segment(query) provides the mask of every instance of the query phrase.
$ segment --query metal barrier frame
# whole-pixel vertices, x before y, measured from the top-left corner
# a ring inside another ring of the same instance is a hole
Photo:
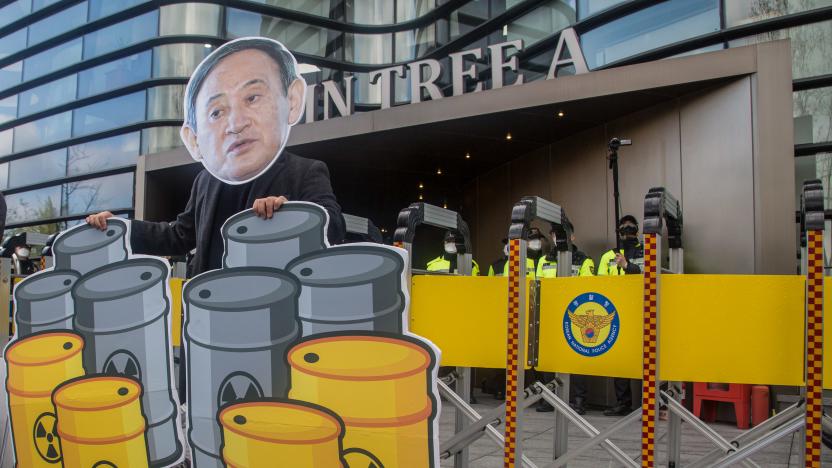
[[[424,224],[452,231],[462,237],[462,242],[457,242],[457,268],[460,276],[471,276],[473,269],[473,263],[470,231],[467,224],[457,212],[421,202],[415,203],[400,211],[397,220],[397,227],[394,233],[393,246],[404,248],[407,252],[410,269],[407,273],[407,287],[410,288],[410,278],[413,272],[428,273],[413,268],[412,259],[413,243],[417,226]],[[470,422],[477,422],[482,420],[470,405],[472,374],[470,368],[458,367],[448,383],[439,380],[438,387],[441,395],[453,403],[457,409],[455,419],[455,436],[449,442],[454,446],[454,450],[450,451],[444,447],[447,443],[440,447],[440,453],[447,456],[454,455],[454,468],[469,468],[469,455],[467,447],[478,437],[483,434],[482,430],[473,430],[468,427]],[[462,445],[458,445],[458,436],[476,434],[475,438]],[[455,391],[450,389],[448,384],[455,382]]]
[[[518,458],[525,465],[532,463],[522,454],[522,445],[516,436],[522,433],[523,421],[522,409],[530,405],[529,401],[547,397],[546,392],[556,400],[569,402],[569,376],[564,374],[556,374],[554,395],[538,381],[526,390],[524,378],[526,364],[533,366],[537,363],[539,316],[538,279],[532,283],[532,298],[528,312],[525,283],[526,273],[526,246],[531,222],[536,219],[549,223],[556,235],[557,267],[557,276],[571,276],[571,242],[572,226],[561,206],[539,197],[529,196],[522,199],[513,206],[508,237],[509,244],[507,350],[504,461],[505,467],[514,467]],[[568,417],[556,410],[553,440],[555,458],[566,453],[568,440]],[[519,354],[526,348],[528,352],[528,362],[523,362]],[[522,326],[528,313],[528,331]],[[560,405],[550,402],[557,410]],[[518,403],[521,393],[524,397]]]

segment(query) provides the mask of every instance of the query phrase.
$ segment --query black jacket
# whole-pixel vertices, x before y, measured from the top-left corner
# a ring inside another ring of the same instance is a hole
[[[188,278],[207,270],[210,237],[226,220],[214,219],[220,187],[225,184],[203,169],[196,177],[185,210],[172,222],[153,222],[134,220],[131,227],[131,245],[134,253],[166,256],[183,255],[196,248],[196,252],[188,266]],[[323,162],[302,157],[283,152],[271,168],[255,180],[246,206],[251,207],[255,199],[271,196],[285,196],[288,200],[314,202],[324,207],[329,212],[328,238],[331,244],[338,244],[343,240],[345,233],[345,224],[340,207],[332,190],[327,167]]]

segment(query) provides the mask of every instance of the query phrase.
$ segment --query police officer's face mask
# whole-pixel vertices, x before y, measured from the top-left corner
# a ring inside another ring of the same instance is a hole
[[[447,254],[456,254],[457,252],[457,248],[455,243],[446,242],[444,245],[444,249]]]
[[[27,258],[30,254],[30,250],[27,248],[21,248],[17,249],[17,256],[20,258]]]
[[[504,244],[503,252],[506,257],[510,256],[509,255],[509,247],[507,243],[505,246]]]
[[[528,249],[532,251],[540,251],[542,247],[542,243],[540,239],[533,239],[528,241]]]

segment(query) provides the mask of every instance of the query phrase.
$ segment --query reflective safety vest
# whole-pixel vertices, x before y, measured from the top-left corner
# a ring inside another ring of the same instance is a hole
[[[506,261],[503,266],[502,271],[498,273],[494,272],[493,267],[490,267],[488,276],[508,276],[508,261]],[[535,263],[533,259],[526,257],[526,267],[527,275],[535,276]]]
[[[595,271],[595,266],[594,261],[582,252],[573,252],[572,272],[572,276],[593,276]],[[537,278],[552,278],[557,277],[557,260],[548,260],[547,257],[542,257],[538,265],[536,274]]]
[[[616,249],[611,249],[602,255],[599,262],[597,275],[604,276],[608,275],[612,276],[625,275],[626,271],[615,263]],[[638,244],[636,251],[636,256],[633,258],[628,258],[628,262],[637,265],[643,272],[644,259],[642,246]],[[624,256],[624,250],[622,249],[618,251]]]
[[[450,273],[451,262],[443,257],[445,256],[440,256],[428,262],[426,269],[427,271],[440,272]],[[472,260],[472,276],[479,276],[479,267],[476,261]],[[453,272],[453,273],[457,273],[458,269]]]

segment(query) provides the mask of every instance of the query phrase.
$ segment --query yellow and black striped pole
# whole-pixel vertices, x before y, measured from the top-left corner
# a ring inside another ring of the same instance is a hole
[[[518,395],[523,388],[523,374],[524,366],[519,356],[522,349],[523,334],[521,328],[521,313],[523,309],[523,293],[522,289],[525,276],[525,269],[520,267],[525,264],[525,241],[516,238],[509,241],[508,276],[508,301],[506,383],[505,399],[506,405],[505,428],[504,461],[505,468],[514,468],[522,450],[518,440],[518,432],[520,432],[520,421],[518,417]]]
[[[658,350],[657,341],[658,319],[658,287],[660,267],[660,239],[659,235],[651,233],[644,233],[644,267],[643,276],[644,288],[643,311],[643,371],[642,410],[642,435],[641,466],[645,468],[652,468],[655,464],[655,433],[657,414],[657,388]]]
[[[806,403],[805,424],[805,467],[817,468],[821,467],[823,400],[822,402],[823,374],[823,299],[824,268],[823,235],[824,224],[823,189],[819,180],[804,182],[803,193],[803,220],[806,237],[806,326],[806,380],[805,399]]]
[[[658,332],[660,325],[660,285],[662,262],[662,236],[666,233],[671,250],[681,249],[682,219],[681,207],[677,199],[663,187],[656,187],[649,190],[645,198],[643,227],[644,237],[643,302],[643,347],[642,352],[643,366],[642,377],[643,381],[642,400],[642,434],[641,467],[648,468],[656,467],[655,438],[659,407],[658,389],[659,383],[659,344]],[[679,436],[671,431],[670,438]]]

